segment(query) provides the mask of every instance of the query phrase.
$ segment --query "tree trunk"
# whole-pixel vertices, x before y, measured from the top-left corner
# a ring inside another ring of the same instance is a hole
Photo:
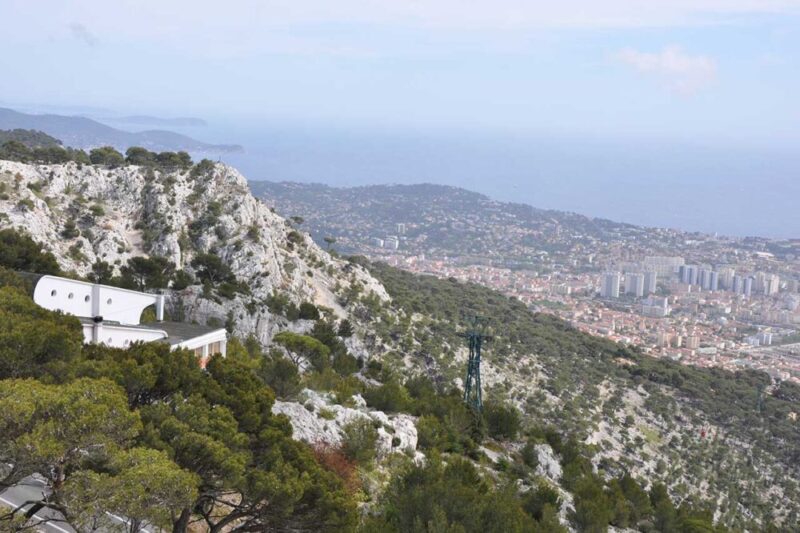
[[[191,516],[191,512],[189,508],[182,509],[182,511],[177,520],[173,522],[173,528],[172,533],[186,533]]]

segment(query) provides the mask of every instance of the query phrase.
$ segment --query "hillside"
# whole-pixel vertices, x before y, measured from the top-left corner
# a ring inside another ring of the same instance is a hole
[[[177,301],[182,302],[182,309],[173,309],[174,314],[186,314],[203,323],[211,320],[224,322],[230,314],[236,322],[236,332],[257,335],[263,342],[269,338],[275,326],[265,303],[276,293],[287,294],[296,304],[308,300],[342,314],[334,289],[345,290],[355,281],[382,295],[382,288],[360,269],[345,268],[345,263],[330,257],[249,193],[244,177],[232,168],[219,164],[197,165],[192,170],[168,172],[145,167],[127,166],[111,170],[105,167],[70,163],[64,165],[36,166],[0,160],[0,224],[23,229],[39,242],[47,243],[58,259],[62,268],[82,276],[90,275],[98,262],[106,263],[116,274],[133,257],[148,255],[163,257],[181,270],[197,274],[191,264],[198,255],[212,253],[223,260],[238,284],[248,290],[232,290],[232,298],[207,297],[199,287],[182,291]]]
[[[568,265],[592,269],[612,261],[621,254],[633,257],[648,255],[682,255],[700,262],[714,262],[733,253],[769,252],[782,260],[790,260],[800,254],[800,245],[795,241],[751,237],[742,239],[662,228],[649,228],[566,212],[540,209],[526,204],[499,201],[462,188],[432,184],[337,187],[307,183],[252,181],[248,184],[255,195],[263,199],[283,216],[299,216],[305,219],[305,226],[316,242],[324,246],[326,237],[334,237],[338,251],[375,256],[394,254],[456,259],[463,264],[489,264],[517,269],[522,268],[546,272]],[[379,242],[394,238],[399,240],[397,249]]]
[[[123,131],[81,116],[68,116],[52,114],[26,114],[6,108],[0,108],[0,129],[29,129],[41,131],[59,139],[67,146],[86,149],[110,145],[124,152],[129,146],[139,146],[158,151],[185,151],[211,153],[223,153],[241,151],[242,147],[235,145],[221,145],[205,143],[174,132],[163,130],[151,130],[136,132]]]
[[[479,285],[459,283],[430,276],[418,276],[385,265],[373,264],[368,269],[384,284],[395,306],[403,310],[394,321],[381,313],[373,325],[379,336],[400,338],[405,350],[392,355],[396,367],[424,369],[430,376],[460,382],[466,364],[462,340],[456,336],[465,315],[485,316],[487,330],[495,336],[484,356],[484,388],[488,397],[505,399],[518,406],[526,419],[537,425],[551,425],[577,437],[592,448],[594,465],[608,475],[626,471],[638,478],[663,481],[685,499],[701,495],[716,502],[715,517],[723,523],[745,529],[748,516],[771,516],[786,526],[797,523],[798,486],[796,482],[800,460],[800,426],[797,422],[800,388],[789,383],[774,385],[766,374],[755,372],[731,373],[715,369],[698,369],[642,355],[633,350],[577,331],[550,315],[529,313],[523,304]],[[769,391],[760,412],[758,406],[759,386]]]
[[[696,531],[717,528],[795,530],[799,515],[800,391],[790,385],[772,383],[765,374],[693,369],[643,356],[634,350],[578,332],[554,317],[530,313],[522,303],[481,286],[413,274],[358,258],[346,260],[317,246],[296,221],[285,219],[249,192],[246,179],[233,168],[205,161],[180,169],[125,164],[114,167],[74,163],[43,166],[0,160],[0,230],[6,229],[1,264],[25,270],[46,263],[24,259],[35,254],[14,235],[23,232],[54,254],[55,266],[70,275],[170,293],[172,319],[227,326],[236,338],[227,361],[215,360],[208,375],[191,366],[190,354],[172,356],[139,346],[124,351],[61,345],[54,337],[30,347],[32,365],[16,376],[41,379],[42,394],[55,394],[56,383],[77,395],[86,378],[112,380],[146,426],[134,442],[155,449],[196,476],[197,506],[177,497],[164,504],[179,511],[160,520],[183,532],[190,514],[218,530],[238,519],[243,531],[287,530],[312,531],[362,531],[561,531],[565,526],[582,531],[604,531],[610,526],[648,531]],[[467,354],[460,334],[468,314],[482,315],[494,337],[483,355],[484,413],[471,412],[460,399]],[[29,315],[40,321],[24,331],[48,329],[68,340],[69,317],[33,312],[20,295],[0,294],[0,358],[21,353],[15,324]],[[624,227],[570,215],[586,232],[627,231]],[[8,381],[0,374],[0,405],[25,385]],[[56,482],[59,490],[81,502],[87,487]],[[22,431],[19,443],[27,442],[26,426],[0,418],[0,427]],[[279,439],[290,434],[314,447],[296,449]],[[87,475],[107,474],[92,463],[79,465]],[[433,188],[428,197],[459,197],[452,191]],[[319,477],[318,464],[340,481]],[[323,518],[312,513],[315,507],[335,511]],[[544,223],[557,214],[532,211]],[[216,408],[213,422],[201,413]],[[0,446],[0,458],[16,450]],[[275,515],[266,501],[282,505]],[[468,196],[463,202],[490,202]]]
[[[571,247],[592,241],[608,242],[632,235],[640,234],[642,230],[633,226],[564,212],[543,210],[526,205],[494,201],[481,194],[454,187],[430,184],[408,185],[382,185],[348,188],[336,188],[318,184],[282,183],[251,181],[250,186],[255,196],[263,198],[285,216],[299,215],[305,218],[312,234],[318,242],[326,235],[336,237],[339,248],[350,253],[363,253],[372,247],[371,238],[398,234],[397,225],[404,224],[403,253],[419,254],[473,256],[499,259],[510,258],[521,260],[529,258],[534,240],[540,250],[560,252],[562,232],[574,236]]]
[[[34,130],[15,129],[13,130],[0,130],[0,146],[10,141],[16,141],[21,143],[29,148],[43,148],[60,147],[62,143],[57,139],[42,132]]]
[[[97,117],[100,121],[126,125],[125,124],[145,126],[170,127],[202,127],[208,125],[206,121],[202,119],[194,117],[179,117],[169,118],[146,115],[131,115],[119,117],[115,116],[107,117]]]

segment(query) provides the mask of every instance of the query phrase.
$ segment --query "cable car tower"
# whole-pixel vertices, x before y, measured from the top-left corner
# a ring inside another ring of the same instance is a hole
[[[481,351],[482,344],[486,341],[490,341],[493,337],[485,334],[485,319],[475,316],[468,318],[468,331],[459,335],[467,339],[469,350],[469,355],[467,371],[464,390],[464,402],[478,411],[482,411],[482,405],[481,378],[480,373]]]

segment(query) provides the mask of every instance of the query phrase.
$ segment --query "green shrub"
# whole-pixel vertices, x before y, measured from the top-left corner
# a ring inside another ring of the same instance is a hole
[[[302,234],[295,230],[291,230],[287,235],[287,244],[290,249],[293,249],[294,245],[299,244],[303,242],[303,238]]]
[[[92,164],[108,166],[112,168],[120,166],[125,163],[125,159],[122,154],[112,147],[110,146],[105,146],[103,147],[94,149],[89,152],[89,159]]]
[[[523,506],[526,512],[537,520],[541,520],[545,511],[545,507],[550,506],[557,514],[561,505],[561,498],[557,490],[548,483],[542,480],[537,483],[536,488],[528,491],[523,497]]]
[[[286,309],[290,303],[288,296],[284,293],[280,293],[276,291],[266,298],[266,304],[271,314],[283,315],[285,313]]]
[[[359,371],[359,367],[357,359],[349,353],[338,353],[333,356],[332,367],[336,372],[343,376],[347,376],[355,373]]]
[[[397,382],[391,382],[366,390],[363,395],[368,405],[375,409],[390,413],[397,412],[407,411],[411,405],[411,400],[405,388]]]
[[[320,316],[319,310],[313,303],[307,302],[302,302],[299,307],[299,319],[306,320],[319,320]]]
[[[78,229],[74,220],[68,220],[64,225],[63,229],[60,233],[63,238],[68,239],[72,239],[76,238],[81,235]]]
[[[179,270],[174,273],[171,288],[174,290],[182,290],[194,284],[195,280],[193,276],[184,270]]]
[[[338,336],[343,338],[347,338],[352,336],[354,332],[352,324],[348,319],[343,319],[339,324],[337,332]]]
[[[392,481],[381,502],[379,513],[365,524],[364,531],[406,532],[521,533],[539,530],[531,518],[524,513],[513,486],[494,488],[483,479],[473,464],[456,456],[447,459],[447,466],[435,456],[423,466],[411,467]]]
[[[529,440],[522,449],[520,453],[523,462],[528,468],[534,469],[538,466],[539,462],[538,454],[533,441]]]
[[[343,438],[342,451],[348,458],[362,465],[370,463],[376,457],[376,445],[378,433],[371,420],[363,418],[360,418],[349,423],[342,428],[343,434]]]
[[[419,418],[416,425],[418,436],[418,443],[421,448],[426,449],[446,448],[447,436],[447,432],[443,425],[437,417],[430,415],[426,415]]]
[[[494,402],[487,402],[484,407],[484,416],[486,420],[489,435],[493,438],[501,440],[513,440],[517,435],[520,428],[521,420],[519,411],[514,407],[506,404]]]
[[[60,275],[61,271],[55,257],[52,253],[44,251],[43,247],[27,235],[14,229],[1,229],[0,234],[0,266],[13,270],[44,274]]]
[[[279,354],[275,354],[270,358],[264,358],[258,374],[262,381],[274,391],[277,397],[284,399],[294,396],[300,389],[300,376],[296,365],[291,361]]]
[[[33,201],[28,198],[22,198],[17,202],[16,207],[18,210],[27,211],[31,211],[35,208]]]

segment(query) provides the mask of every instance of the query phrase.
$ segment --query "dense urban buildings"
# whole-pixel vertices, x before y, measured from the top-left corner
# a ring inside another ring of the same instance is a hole
[[[800,241],[726,237],[659,228],[645,228],[495,201],[464,190],[430,185],[344,189],[298,184],[267,184],[267,199],[286,215],[303,214],[313,237],[319,240],[332,234],[341,253],[361,254],[408,270],[483,284],[520,299],[536,311],[556,314],[582,330],[636,346],[656,357],[669,357],[692,365],[763,369],[776,379],[800,381]]]

